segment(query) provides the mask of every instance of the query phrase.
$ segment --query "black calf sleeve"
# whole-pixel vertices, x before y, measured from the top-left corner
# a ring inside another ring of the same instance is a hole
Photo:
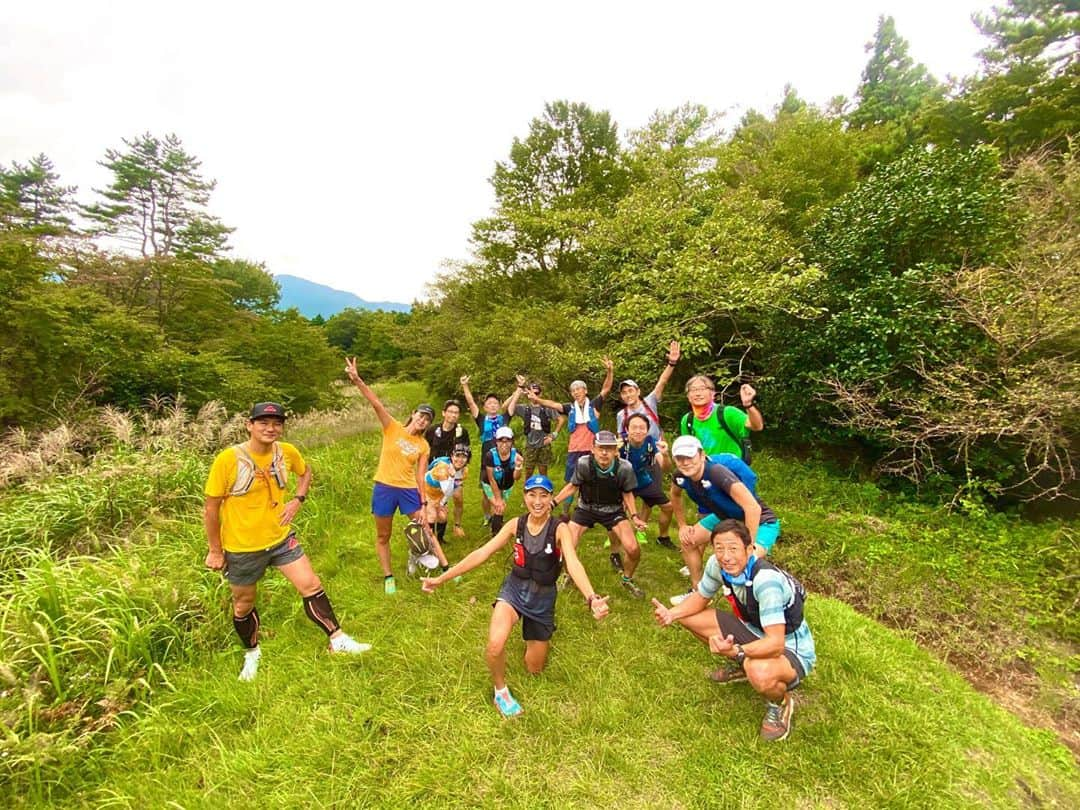
[[[303,598],[305,614],[329,636],[340,629],[339,625],[330,602],[323,589],[315,594]]]
[[[447,526],[447,522],[440,522],[435,524],[436,532],[436,536],[440,543],[441,544],[445,538],[445,534]]]
[[[250,649],[254,649],[258,644],[258,630],[260,623],[257,609],[253,607],[251,611],[244,617],[233,617],[234,628],[241,641],[245,648]]]
[[[502,527],[504,522],[504,519],[502,515],[492,514],[490,522],[491,533],[494,537]]]

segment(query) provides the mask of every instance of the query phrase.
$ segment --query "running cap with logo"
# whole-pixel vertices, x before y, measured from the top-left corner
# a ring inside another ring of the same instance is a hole
[[[514,435],[513,431],[510,427],[504,426],[497,429],[495,436],[496,440],[501,439],[513,439]]]
[[[619,443],[619,440],[615,433],[608,431],[599,431],[596,435],[594,441],[594,445],[598,447],[617,447]]]
[[[432,420],[435,416],[435,412],[433,408],[430,404],[422,403],[415,408],[415,412],[426,415]]]
[[[684,435],[676,439],[672,445],[671,452],[673,457],[691,457],[695,456],[703,450],[703,446],[698,438],[694,436]]]
[[[619,389],[627,387],[632,387],[640,390],[640,386],[632,379],[626,379],[620,383]]]
[[[286,417],[284,407],[278,403],[272,402],[261,402],[254,405],[249,416],[250,421],[263,417],[272,417],[280,419],[284,421]]]
[[[535,489],[543,489],[549,493],[553,493],[553,485],[550,479],[546,475],[538,474],[527,479],[524,486],[524,491],[529,491]]]

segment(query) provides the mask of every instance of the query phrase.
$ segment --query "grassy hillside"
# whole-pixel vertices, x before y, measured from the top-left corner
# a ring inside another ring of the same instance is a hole
[[[716,687],[703,677],[715,661],[683,631],[655,627],[648,607],[619,591],[595,530],[586,535],[582,556],[598,588],[612,594],[613,614],[600,625],[589,618],[579,598],[563,593],[549,670],[537,679],[523,673],[520,640],[511,642],[509,681],[527,712],[518,722],[503,722],[490,704],[490,687],[482,655],[491,603],[506,566],[500,559],[429,597],[403,575],[403,544],[394,540],[400,593],[385,598],[374,554],[369,498],[378,440],[371,432],[332,442],[326,425],[299,424],[293,438],[305,445],[317,472],[314,492],[303,512],[301,536],[347,630],[376,647],[356,661],[331,658],[288,584],[272,574],[261,589],[264,659],[254,684],[236,682],[241,659],[228,622],[226,586],[200,567],[205,548],[198,519],[201,480],[210,459],[183,451],[163,461],[174,477],[146,476],[132,459],[123,480],[148,481],[140,497],[62,535],[50,527],[44,540],[25,517],[43,498],[58,504],[74,479],[29,487],[0,501],[8,531],[0,540],[18,570],[0,578],[7,606],[0,620],[0,804],[140,807],[301,806],[698,807],[788,805],[803,807],[1080,806],[1077,763],[1051,730],[1034,730],[979,692],[929,650],[916,622],[900,634],[821,594],[829,570],[842,566],[848,588],[874,583],[863,604],[897,625],[895,610],[928,565],[940,567],[938,594],[955,574],[924,549],[905,557],[889,545],[947,530],[964,538],[972,526],[880,501],[870,488],[821,474],[817,467],[761,457],[762,489],[785,521],[784,562],[819,586],[806,606],[818,645],[819,667],[800,690],[792,738],[776,746],[758,741],[762,704],[746,686]],[[638,578],[649,594],[664,597],[683,587],[677,554],[649,545]],[[1025,608],[1033,650],[1067,643],[1040,602]],[[447,545],[453,559],[483,540],[474,480],[466,489],[468,538]],[[967,544],[968,559],[1008,561],[1000,546]],[[91,483],[117,479],[116,465],[102,462],[77,480]],[[419,398],[417,389],[403,385],[390,393],[407,402]],[[948,619],[954,600],[938,598],[938,617]],[[980,582],[987,592],[1009,580],[996,574]]]

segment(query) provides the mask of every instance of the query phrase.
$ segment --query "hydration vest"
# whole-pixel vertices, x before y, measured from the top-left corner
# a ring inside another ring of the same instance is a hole
[[[591,472],[591,480],[583,480],[579,488],[581,504],[586,507],[591,505],[604,506],[618,505],[622,503],[622,491],[618,483],[616,472],[622,460],[615,458],[614,465],[610,474],[602,474],[596,464],[594,457],[591,454],[578,460],[579,477],[586,478],[580,475],[584,463]]]
[[[232,488],[229,493],[230,496],[242,496],[248,492],[260,470],[244,444],[238,444],[233,446],[237,462],[237,474]],[[277,442],[272,445],[273,454],[271,463],[265,472],[272,478],[280,489],[285,490],[287,483],[287,471],[282,452]]]
[[[807,595],[804,586],[788,572],[765,559],[758,559],[752,566],[750,575],[745,585],[745,604],[736,597],[733,587],[722,578],[724,595],[731,605],[736,616],[745,623],[752,625],[763,631],[760,621],[760,608],[753,591],[753,579],[760,570],[773,570],[785,577],[794,595],[791,603],[784,609],[785,627],[785,636],[795,632],[802,623],[804,616],[804,603]]]
[[[640,448],[632,448],[627,439],[620,448],[620,457],[631,463],[637,478],[638,488],[646,487],[654,480],[653,476],[655,460],[657,449],[655,441],[652,437],[647,435]],[[641,469],[634,465],[630,454],[640,454],[639,458],[642,462]]]
[[[527,523],[527,516],[523,516],[518,519],[514,545],[512,574],[519,579],[530,579],[540,585],[551,586],[556,583],[561,568],[561,553],[556,540],[556,533],[559,521],[549,518],[546,526],[543,549],[539,552],[530,554],[525,543],[525,534]]]
[[[683,475],[675,475],[674,480],[677,485],[687,492],[693,501],[700,507],[710,513],[740,519],[744,518],[743,509],[722,489],[713,484],[710,479],[710,469],[717,464],[725,467],[735,475],[746,487],[757,500],[756,485],[757,475],[744,461],[731,454],[724,453],[706,457],[705,466],[701,480],[696,482]]]
[[[513,484],[513,472],[517,456],[517,452],[515,448],[511,448],[510,458],[504,460],[499,456],[497,447],[490,450],[490,455],[493,462],[491,466],[493,476],[500,489],[510,489]],[[508,472],[510,476],[509,484],[505,481],[505,476]]]
[[[596,433],[599,431],[599,415],[593,407],[591,402],[586,399],[585,406],[585,413],[587,417],[587,426],[591,432]],[[578,425],[576,420],[577,408],[576,401],[570,404],[570,409],[567,415],[569,432],[572,434]]]
[[[506,424],[501,413],[494,416],[489,416],[485,415],[483,419],[483,424],[481,428],[481,443],[494,440],[495,433],[498,429]]]

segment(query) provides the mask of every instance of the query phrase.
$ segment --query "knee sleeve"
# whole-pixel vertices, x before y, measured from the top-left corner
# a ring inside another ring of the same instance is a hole
[[[251,611],[244,617],[233,617],[233,624],[236,632],[245,648],[250,649],[257,647],[258,643],[258,630],[260,622],[257,609],[253,607]]]
[[[502,515],[492,514],[490,522],[491,533],[493,537],[502,527],[504,522],[504,518]]]
[[[306,615],[329,636],[340,629],[339,625],[330,602],[323,589],[314,594],[303,598],[304,608]]]
[[[440,522],[436,524],[436,536],[440,543],[444,540],[447,526],[447,522]]]

